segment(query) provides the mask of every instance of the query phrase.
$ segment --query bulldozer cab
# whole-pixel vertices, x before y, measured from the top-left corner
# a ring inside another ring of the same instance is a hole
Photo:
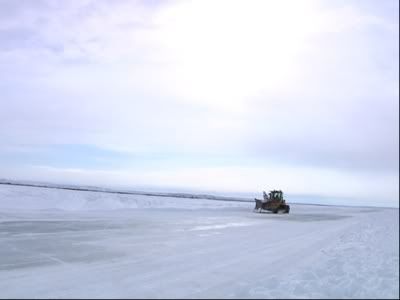
[[[270,191],[269,196],[269,198],[270,200],[281,201],[283,200],[283,195],[282,191],[272,190],[274,191]]]

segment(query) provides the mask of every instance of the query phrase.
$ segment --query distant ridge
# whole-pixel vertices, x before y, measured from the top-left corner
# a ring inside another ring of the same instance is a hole
[[[254,202],[254,197],[250,198],[229,196],[211,195],[211,194],[176,192],[151,192],[118,188],[108,188],[92,186],[88,186],[68,184],[62,184],[43,182],[5,179],[0,179],[0,184],[5,185],[24,186],[31,187],[68,190],[77,191],[99,192],[115,194],[138,195],[150,196],[167,197],[190,199],[197,199],[212,200],[225,201],[248,202]],[[306,200],[316,197],[312,195],[290,195],[290,201],[286,201],[291,204],[318,206],[350,207],[369,208],[390,208],[399,209],[399,207],[389,206],[377,206],[340,204],[308,202]]]
[[[78,191],[84,191],[97,192],[118,194],[139,195],[165,197],[185,198],[194,199],[218,200],[223,201],[254,202],[254,200],[249,198],[233,197],[223,196],[219,196],[204,194],[177,193],[151,192],[139,191],[123,190],[108,188],[103,188],[92,186],[82,186],[61,184],[49,183],[38,183],[26,181],[16,181],[12,180],[0,179],[0,184],[6,185],[25,186],[43,188],[60,189]]]

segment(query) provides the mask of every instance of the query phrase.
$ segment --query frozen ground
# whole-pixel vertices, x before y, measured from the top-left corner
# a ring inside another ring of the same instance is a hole
[[[30,187],[0,185],[0,298],[232,298],[399,298],[399,210],[387,208],[368,208],[298,205],[292,204],[290,215],[259,214],[252,212],[254,203],[112,194],[92,192],[80,192]]]

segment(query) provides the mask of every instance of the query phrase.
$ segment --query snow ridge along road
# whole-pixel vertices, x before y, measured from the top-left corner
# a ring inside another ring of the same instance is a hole
[[[22,186],[0,185],[0,298],[241,298],[399,298],[399,210],[388,208],[367,208],[301,205],[291,204],[290,215],[259,214],[253,212],[254,203],[135,195],[124,195],[96,192],[61,190]]]

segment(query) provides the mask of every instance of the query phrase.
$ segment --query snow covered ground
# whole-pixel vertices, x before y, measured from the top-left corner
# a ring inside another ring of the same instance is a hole
[[[399,298],[399,210],[389,208],[345,207],[302,205],[291,204],[291,213],[287,215],[261,214],[253,212],[254,203],[241,202],[112,194],[4,185],[0,185],[0,298],[241,298]]]

